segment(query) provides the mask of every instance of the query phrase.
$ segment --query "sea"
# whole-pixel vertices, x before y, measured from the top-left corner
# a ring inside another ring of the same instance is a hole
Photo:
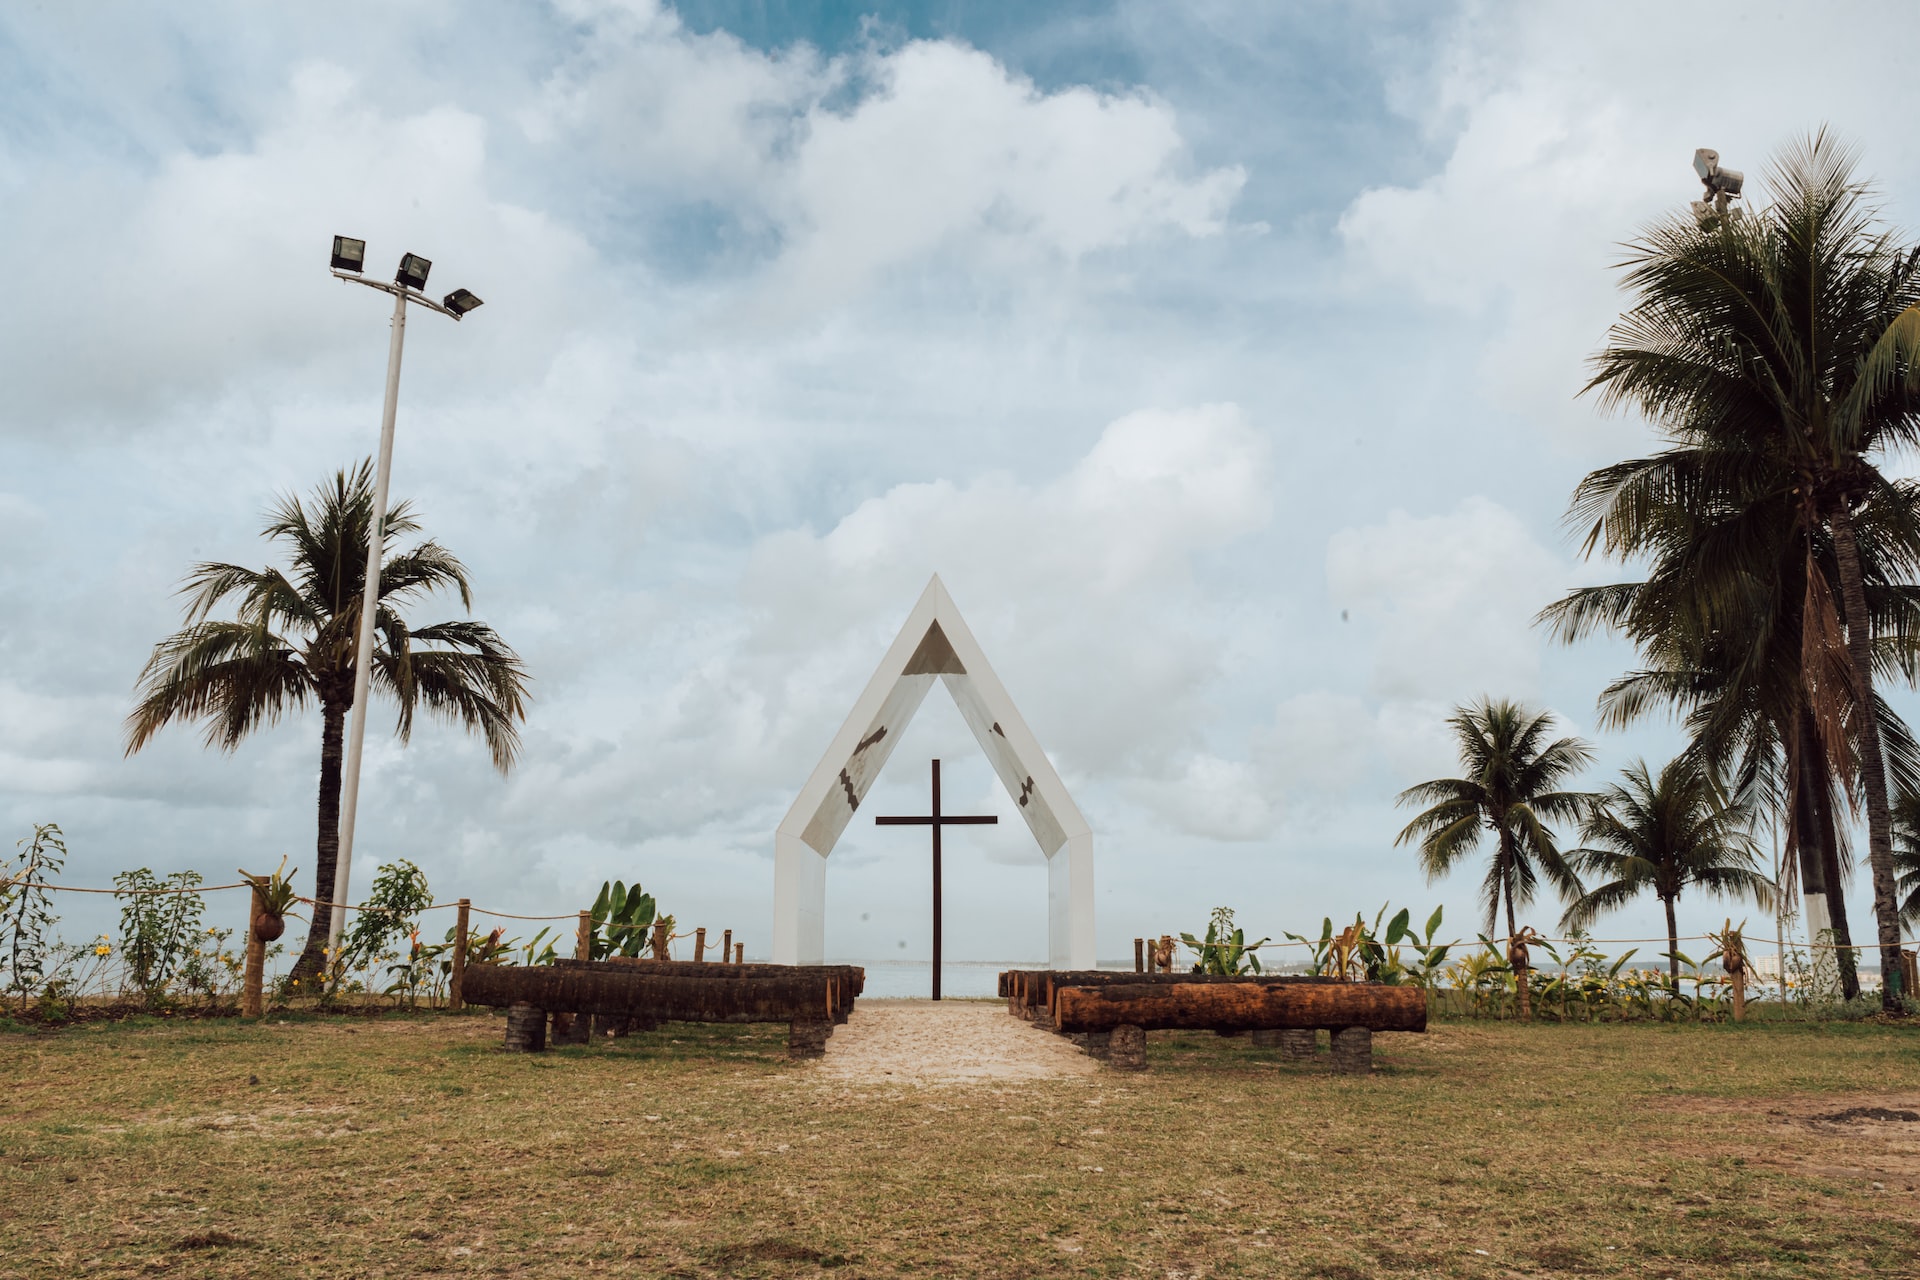
[[[865,969],[866,979],[862,998],[925,998],[931,995],[931,965],[929,961],[834,959],[829,963],[862,965]],[[1048,967],[1043,959],[990,961],[944,961],[942,967],[942,998],[995,998],[998,991],[998,974],[1009,969]],[[1133,963],[1129,960],[1124,964],[1103,961],[1099,967],[1131,971]]]

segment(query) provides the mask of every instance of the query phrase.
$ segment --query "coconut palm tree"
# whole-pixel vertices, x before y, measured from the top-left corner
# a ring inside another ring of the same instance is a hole
[[[1920,793],[1908,791],[1902,793],[1893,805],[1892,818],[1898,893],[1902,895],[1900,907],[1903,924],[1920,927]]]
[[[1762,909],[1772,909],[1774,885],[1754,867],[1758,856],[1751,839],[1751,806],[1723,801],[1723,789],[1696,756],[1685,754],[1668,763],[1656,779],[1642,760],[1623,771],[1623,783],[1605,787],[1588,812],[1581,831],[1586,845],[1566,855],[1580,871],[1606,880],[1571,903],[1562,919],[1562,928],[1587,927],[1599,915],[1622,906],[1649,889],[1663,902],[1668,933],[1670,973],[1677,982],[1679,974],[1676,902],[1690,886],[1723,897],[1751,896]]]
[[[1540,615],[1567,643],[1604,628],[1633,640],[1645,665],[1612,683],[1599,699],[1602,727],[1622,727],[1662,707],[1682,715],[1696,754],[1716,773],[1729,772],[1741,794],[1776,796],[1787,809],[1788,852],[1796,856],[1813,928],[1830,928],[1843,949],[1850,941],[1842,888],[1850,869],[1839,802],[1857,794],[1856,745],[1847,723],[1856,719],[1857,699],[1842,646],[1810,637],[1826,659],[1815,682],[1807,681],[1808,540],[1787,482],[1766,485],[1767,461],[1747,454],[1721,459],[1712,446],[1683,443],[1654,457],[1622,463],[1590,474],[1574,493],[1573,516],[1588,527],[1587,550],[1603,543],[1610,555],[1648,563],[1646,581],[1576,589]],[[1913,487],[1898,482],[1876,492],[1858,518],[1878,670],[1910,679],[1914,635],[1920,635],[1920,590],[1894,579],[1920,546],[1920,515]],[[1877,693],[1872,699],[1890,774],[1901,789],[1920,787],[1920,752],[1908,728]],[[1816,572],[1835,572],[1830,540],[1813,530]],[[1849,998],[1859,991],[1851,951],[1841,950],[1839,976]]]
[[[1574,736],[1547,741],[1554,728],[1553,715],[1489,697],[1457,709],[1447,722],[1454,731],[1466,776],[1423,782],[1399,794],[1399,805],[1428,804],[1396,838],[1396,846],[1417,840],[1422,867],[1430,882],[1450,872],[1456,864],[1478,851],[1483,835],[1494,836],[1494,853],[1482,886],[1488,934],[1493,932],[1504,903],[1508,937],[1516,934],[1516,907],[1530,904],[1543,874],[1564,899],[1583,892],[1576,872],[1561,853],[1548,822],[1579,819],[1589,796],[1562,788],[1565,782],[1592,761],[1592,747]]]
[[[215,561],[195,565],[179,591],[185,598],[185,626],[156,645],[137,682],[138,703],[126,722],[126,752],[138,752],[169,722],[205,721],[205,743],[231,753],[256,729],[317,703],[322,719],[315,898],[331,898],[338,855],[344,726],[353,701],[358,628],[374,494],[369,462],[317,488],[309,505],[287,494],[272,508],[262,536],[287,547],[288,566],[257,569]],[[524,722],[528,677],[515,652],[484,623],[459,619],[415,628],[401,611],[430,593],[447,589],[472,607],[467,569],[452,554],[431,539],[398,551],[398,541],[420,530],[408,502],[399,502],[385,518],[372,685],[398,701],[398,737],[408,741],[418,707],[482,736],[499,771],[508,772],[520,748],[516,722]],[[316,910],[295,976],[317,973],[328,934],[329,912]],[[231,620],[210,616],[229,597],[235,601]]]
[[[1792,509],[1804,546],[1806,590],[1802,629],[1804,702],[1832,759],[1850,754],[1868,819],[1869,853],[1882,962],[1897,972],[1898,923],[1885,749],[1877,717],[1847,711],[1873,705],[1876,656],[1861,517],[1893,484],[1879,469],[1886,455],[1920,441],[1920,249],[1901,245],[1881,226],[1865,185],[1854,176],[1855,155],[1822,132],[1788,149],[1768,177],[1774,205],[1740,219],[1722,219],[1704,232],[1688,217],[1675,217],[1649,228],[1628,247],[1626,284],[1636,301],[1613,329],[1590,384],[1607,406],[1637,409],[1677,442],[1695,447],[1708,467],[1705,488],[1683,500],[1777,501]],[[1916,566],[1909,548],[1876,548],[1910,582]],[[1891,982],[1882,995],[1889,1011],[1901,1006]]]

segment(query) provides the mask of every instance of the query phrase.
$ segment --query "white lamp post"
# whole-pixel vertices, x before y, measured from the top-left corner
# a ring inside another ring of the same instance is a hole
[[[394,295],[388,365],[364,585],[355,654],[355,681],[348,733],[337,864],[333,888],[329,936],[330,946],[337,950],[345,921],[370,683],[384,524],[386,513],[407,305],[413,303],[459,320],[483,301],[466,289],[456,289],[437,304],[423,293],[432,262],[412,253],[404,254],[393,284],[363,277],[365,241],[335,236],[330,266],[334,276]]]

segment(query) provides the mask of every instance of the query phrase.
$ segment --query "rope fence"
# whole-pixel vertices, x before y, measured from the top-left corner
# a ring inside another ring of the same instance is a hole
[[[1668,938],[1555,938],[1534,934],[1524,939],[1529,945],[1538,944],[1612,945],[1666,943]],[[1788,949],[1844,950],[1848,951],[1877,950],[1882,944],[1876,939],[1842,944],[1789,941]],[[1257,944],[1259,948],[1332,946],[1339,939],[1337,934],[1325,941],[1267,941]],[[1430,945],[1452,948],[1468,945],[1464,939],[1426,944],[1415,939],[1390,944],[1396,947],[1405,946],[1422,949]],[[1215,950],[1233,950],[1234,943],[1203,943],[1196,945],[1180,941],[1179,945],[1198,951]],[[1674,942],[1717,941],[1714,935],[1677,935]],[[1757,935],[1747,940],[1750,944],[1771,944],[1772,940]],[[1898,944],[1903,947],[1920,946],[1920,939],[1904,939]],[[1512,935],[1488,938],[1493,943],[1513,942]],[[1382,946],[1388,945],[1376,938],[1368,938]],[[1252,949],[1251,945],[1243,945],[1242,950]]]
[[[150,889],[108,889],[56,884],[17,878],[0,881],[0,890],[24,884],[42,890],[128,897],[168,896],[251,889],[250,882],[217,885]],[[1551,937],[1532,933],[1524,938],[1528,944],[1591,945],[1642,945],[1670,942],[1666,937],[1635,938]],[[579,911],[553,915],[530,915],[503,912],[471,905],[469,911],[495,918],[537,922],[554,922],[578,919]],[[1793,942],[1788,949],[1864,951],[1878,950],[1882,944],[1876,939],[1842,944],[1835,943]],[[337,905],[362,913],[409,914],[363,904],[338,904],[321,899],[298,896],[296,900],[317,910],[331,910]],[[1262,941],[1258,948],[1315,947],[1332,944],[1337,936],[1323,942],[1307,940]],[[1179,944],[1195,951],[1234,949],[1232,943],[1187,944],[1183,941]],[[597,926],[607,930],[652,929],[651,924],[643,926],[604,921]],[[1673,942],[1718,941],[1714,934],[1678,935]],[[436,902],[419,910],[457,909],[459,902]],[[1469,945],[1464,939],[1431,944],[1450,948]],[[1920,946],[1920,939],[1907,938],[1897,942],[1900,947]],[[1512,935],[1487,939],[1495,944],[1514,941]],[[672,941],[694,936],[692,932],[671,935]],[[1391,945],[1424,946],[1418,939]],[[1757,935],[1752,941],[1763,946],[1767,940]]]
[[[251,889],[249,882],[156,889],[115,889],[84,887],[21,879],[0,880],[0,890],[24,884],[40,890],[114,896],[119,898],[171,896]],[[343,905],[347,911],[395,915],[416,914],[365,904],[339,904],[323,899],[297,895],[295,901],[318,910],[330,911],[337,905]],[[529,915],[501,912],[477,906],[468,906],[471,912],[496,918],[540,922],[572,921],[578,919],[579,911],[555,915]],[[598,927],[608,930],[651,930],[652,926],[603,921]],[[419,912],[457,908],[461,905],[458,901],[437,902],[421,908]],[[694,932],[671,934],[670,941],[694,936]]]

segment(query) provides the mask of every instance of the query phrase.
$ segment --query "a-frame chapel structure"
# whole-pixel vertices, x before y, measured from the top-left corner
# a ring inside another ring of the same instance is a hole
[[[823,964],[826,866],[833,849],[936,679],[944,684],[1045,855],[1048,868],[1048,955],[1051,968],[1091,969],[1095,964],[1092,832],[988,662],[937,575],[931,581],[820,762],[775,832],[774,963]]]

